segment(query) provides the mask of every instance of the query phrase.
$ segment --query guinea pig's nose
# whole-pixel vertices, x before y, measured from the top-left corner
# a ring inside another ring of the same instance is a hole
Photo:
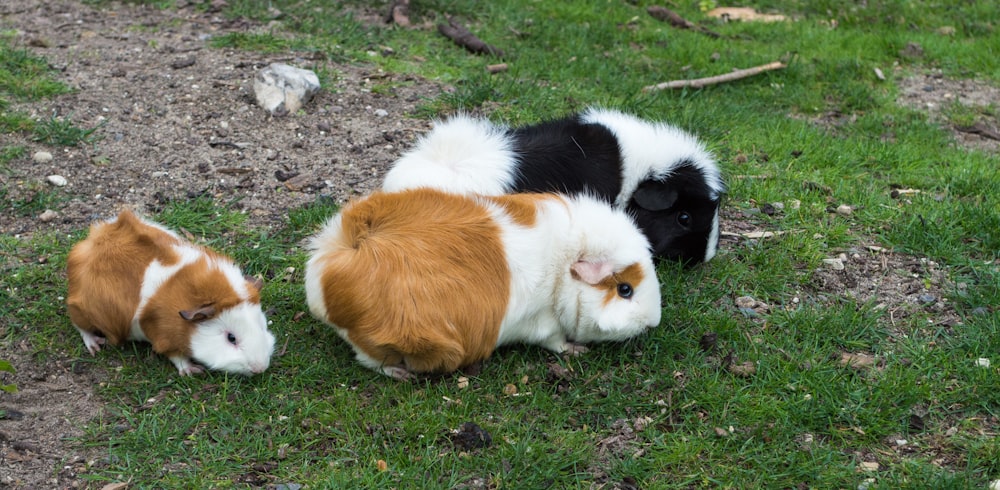
[[[267,369],[268,366],[266,364],[262,365],[258,364],[250,364],[250,369],[253,374],[259,374],[263,372]]]

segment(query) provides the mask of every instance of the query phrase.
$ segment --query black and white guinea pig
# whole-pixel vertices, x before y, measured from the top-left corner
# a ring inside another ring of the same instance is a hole
[[[646,239],[624,212],[583,194],[570,197],[544,193],[483,196],[452,194],[426,187],[393,193],[378,192],[350,203],[328,221],[309,243],[310,256],[305,267],[305,292],[311,314],[331,326],[354,348],[358,360],[366,367],[402,380],[415,373],[450,372],[488,358],[497,346],[518,342],[540,345],[555,352],[583,353],[587,342],[625,340],[659,324],[662,313],[659,286]]]
[[[142,219],[126,209],[111,221],[93,223],[88,238],[74,245],[67,259],[68,292],[67,303],[69,316],[91,354],[96,354],[103,344],[121,345],[126,340],[150,341],[154,351],[169,358],[182,376],[201,372],[204,367],[247,375],[264,372],[269,365],[275,342],[259,303],[262,281],[247,276],[227,257],[184,240],[172,231],[156,223]]]
[[[497,195],[516,192],[540,192],[587,193],[598,196],[631,214],[650,242],[655,257],[692,263],[709,261],[716,253],[719,235],[718,209],[725,186],[714,158],[694,136],[671,125],[643,120],[618,111],[592,108],[566,118],[517,128],[510,128],[494,124],[488,120],[459,115],[438,123],[395,163],[384,179],[382,189],[389,191],[428,186],[452,192]]]

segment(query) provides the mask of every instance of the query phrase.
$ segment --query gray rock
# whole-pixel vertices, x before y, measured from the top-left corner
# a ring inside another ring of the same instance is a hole
[[[294,113],[311,100],[320,88],[319,79],[314,72],[280,63],[273,63],[257,73],[254,80],[254,91],[258,104],[273,115],[285,115]]]
[[[53,161],[53,156],[51,153],[44,151],[38,151],[32,155],[32,159],[37,163],[47,163]]]
[[[45,178],[49,183],[57,187],[62,187],[68,185],[68,180],[64,177],[60,175],[50,175]]]

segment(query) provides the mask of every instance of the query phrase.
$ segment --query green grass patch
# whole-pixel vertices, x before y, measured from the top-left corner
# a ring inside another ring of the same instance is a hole
[[[597,345],[582,357],[562,358],[530,346],[502,348],[462,387],[456,374],[412,383],[398,383],[361,367],[339,336],[306,314],[302,277],[305,241],[338,207],[326,199],[289,211],[283,227],[250,229],[237,204],[203,197],[167,205],[152,217],[234,257],[248,273],[266,279],[262,297],[281,354],[265,374],[248,378],[216,373],[185,379],[143,343],[88,356],[64,313],[65,254],[84,231],[72,236],[0,237],[5,281],[0,293],[4,345],[26,337],[42,357],[65,351],[85,364],[116,366],[100,393],[110,406],[77,443],[101,449],[107,457],[85,474],[96,483],[127,480],[162,489],[304,484],[312,488],[428,487],[571,488],[632,484],[641,488],[853,488],[873,477],[871,488],[982,488],[1000,476],[1000,447],[995,438],[1000,397],[1000,270],[1000,174],[996,153],[967,150],[927,114],[896,105],[899,79],[935,70],[943,75],[1000,84],[1000,12],[986,1],[945,6],[923,1],[768,1],[753,6],[795,19],[780,24],[724,23],[704,17],[696,1],[670,6],[681,14],[724,35],[720,40],[658,22],[644,11],[656,2],[538,2],[530,0],[413,2],[411,18],[431,26],[451,14],[484,40],[508,51],[509,72],[488,75],[483,67],[500,59],[470,55],[430,28],[404,29],[371,21],[389,2],[322,4],[277,0],[270,3],[232,1],[224,13],[270,22],[272,6],[284,14],[268,33],[229,33],[212,41],[215,48],[278,52],[316,51],[328,54],[316,69],[332,80],[339,62],[372,63],[389,72],[419,75],[453,88],[422,106],[413,117],[436,118],[458,110],[479,111],[510,125],[530,123],[595,104],[619,107],[696,132],[715,153],[727,176],[726,216],[741,228],[778,233],[768,239],[729,239],[713,262],[693,269],[660,265],[665,320],[658,328],[631,342]],[[641,87],[670,79],[709,76],[780,59],[789,67],[748,79],[696,90],[644,93]],[[887,269],[838,273],[825,269],[824,258],[869,254],[867,246],[886,248]],[[464,422],[474,422],[493,436],[489,448],[459,448],[452,439]],[[996,119],[996,108],[954,106],[942,111],[949,125]],[[59,196],[38,189],[33,198],[12,201],[13,212],[28,214],[58,204]],[[846,277],[872,280],[874,300],[855,296],[863,287],[825,282]],[[915,287],[881,305],[887,283],[902,277]],[[913,294],[934,287],[933,304],[914,304]],[[843,356],[869,356],[872,365],[848,366]],[[746,296],[766,306],[740,309],[736,300]],[[929,273],[929,260],[940,265],[940,275]],[[860,469],[878,462],[877,473]],[[770,216],[761,208],[779,203]]]

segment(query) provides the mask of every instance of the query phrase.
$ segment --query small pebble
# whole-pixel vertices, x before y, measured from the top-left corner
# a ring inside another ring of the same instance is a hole
[[[836,213],[842,216],[850,216],[853,212],[853,207],[843,204],[836,208]]]
[[[935,302],[937,297],[932,294],[927,293],[923,294],[920,294],[917,299],[922,304],[931,304]]]
[[[1000,479],[996,480],[993,480],[989,482],[988,490],[1000,490]]]
[[[986,358],[978,358],[976,362],[977,366],[980,367],[984,368],[988,368],[992,365],[990,359]]]
[[[44,151],[38,151],[32,155],[33,162],[42,163],[47,163],[53,161],[53,156],[51,153]]]
[[[789,209],[796,210],[800,208],[801,206],[801,201],[796,199],[792,199],[788,201],[788,205]]]
[[[753,297],[747,296],[743,296],[736,298],[735,303],[738,308],[751,308],[756,305],[756,301]]]
[[[376,109],[373,114],[377,117],[384,117],[388,116],[389,112],[383,109]]]
[[[47,209],[37,217],[39,220],[46,223],[51,221],[55,219],[58,215],[55,211]]]
[[[831,258],[827,259],[822,259],[823,264],[830,268],[834,270],[844,270],[845,268],[843,261],[839,258]]]
[[[750,308],[739,308],[739,310],[745,317],[750,318],[754,318],[758,316],[758,314],[754,309]]]
[[[64,177],[60,175],[49,175],[46,179],[49,183],[57,187],[62,187],[68,185],[68,180]]]
[[[779,211],[784,210],[785,206],[786,205],[782,202],[776,202],[771,204],[771,205],[774,209]]]

